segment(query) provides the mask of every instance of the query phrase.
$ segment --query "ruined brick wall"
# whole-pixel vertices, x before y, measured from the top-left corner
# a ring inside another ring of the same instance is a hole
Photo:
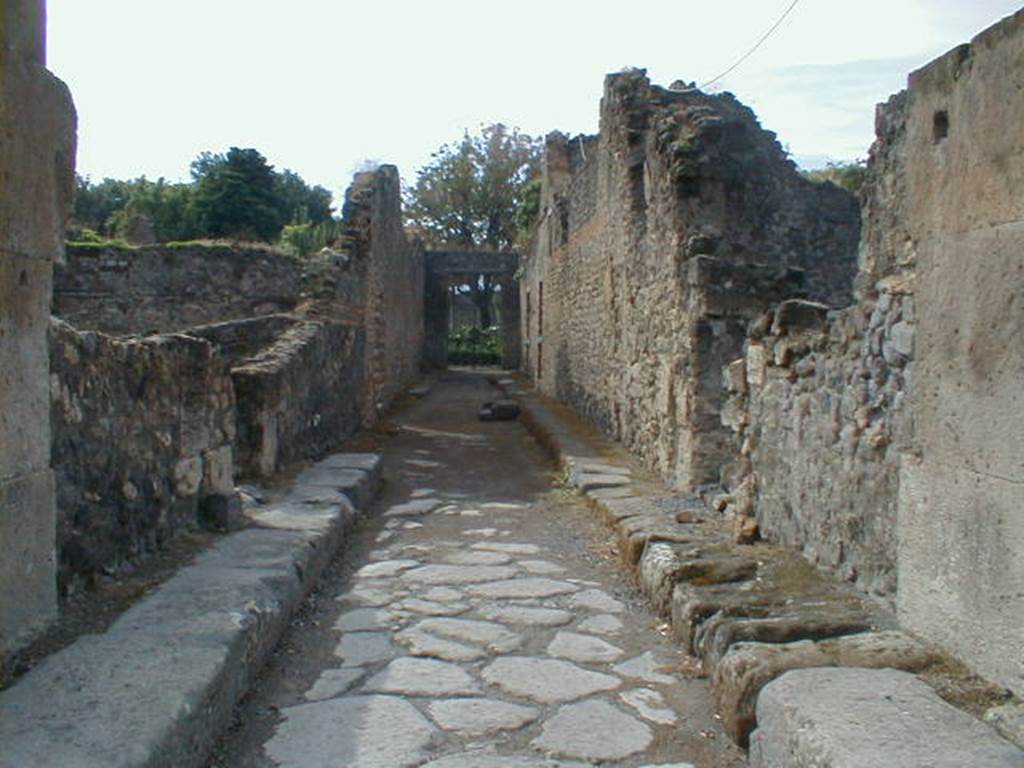
[[[74,185],[75,112],[67,87],[45,70],[45,4],[39,0],[7,0],[0,5],[0,155],[0,659],[27,641],[57,615],[56,587],[54,482],[49,460],[50,441],[47,334],[53,262],[60,256],[64,226],[69,216]]]
[[[209,342],[183,335],[154,336],[140,339],[118,340],[100,333],[80,332],[56,319],[50,328],[52,457],[57,483],[57,542],[61,583],[66,589],[97,574],[118,574],[174,536],[181,529],[196,526],[205,506],[234,492],[233,444],[235,437],[235,398],[228,367]]]
[[[303,298],[305,262],[268,248],[195,245],[130,248],[68,246],[65,262],[56,266],[54,277],[53,314],[82,330],[96,330],[115,335],[175,332],[193,326],[294,310]]]
[[[366,309],[365,313],[367,369],[365,416],[367,423],[372,423],[395,395],[411,383],[420,371],[424,329],[424,263],[422,246],[418,241],[409,243],[404,232],[401,206],[400,177],[395,166],[385,165],[375,171],[357,174],[347,192],[344,214],[352,236],[356,257],[366,260]]]
[[[627,72],[607,78],[598,137],[568,139],[555,133],[547,141],[541,220],[522,281],[523,336],[527,341],[524,368],[544,391],[565,401],[639,455],[679,488],[717,480],[721,466],[733,452],[733,438],[718,419],[723,399],[719,380],[721,367],[741,351],[747,323],[776,299],[802,295],[842,305],[851,299],[859,218],[854,198],[836,187],[812,185],[799,176],[770,133],[761,130],[752,113],[731,96],[671,91],[651,86],[642,72]],[[736,284],[743,300],[730,302],[720,288]]]

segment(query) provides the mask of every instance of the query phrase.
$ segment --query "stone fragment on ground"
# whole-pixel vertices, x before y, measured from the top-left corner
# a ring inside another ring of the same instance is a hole
[[[604,663],[618,660],[623,654],[623,650],[599,638],[591,636],[568,631],[559,631],[547,647],[547,653],[551,656],[563,658],[580,663]]]

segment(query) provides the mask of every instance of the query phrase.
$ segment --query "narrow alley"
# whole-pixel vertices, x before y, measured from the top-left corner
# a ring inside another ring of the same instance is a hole
[[[481,373],[449,371],[425,398],[400,409],[395,419],[401,429],[383,445],[384,488],[369,517],[357,529],[281,645],[254,691],[239,707],[237,725],[217,749],[209,768],[551,768],[588,765],[722,768],[744,765],[743,753],[718,729],[707,682],[687,673],[686,660],[616,560],[607,529],[576,494],[560,487],[552,463],[519,421],[481,422],[476,411],[498,392]]]

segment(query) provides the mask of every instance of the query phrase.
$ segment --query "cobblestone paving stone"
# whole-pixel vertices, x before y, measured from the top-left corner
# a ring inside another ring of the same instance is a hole
[[[460,476],[465,452],[481,453],[481,442],[450,435],[479,435],[481,428],[471,421],[434,427],[445,439],[435,438],[428,422],[408,449],[385,465],[388,485],[379,510],[363,538],[368,547],[330,601],[337,608],[321,636],[334,639],[334,648],[303,664],[316,670],[301,677],[301,686],[280,672],[279,691],[265,694],[272,720],[249,740],[241,736],[217,768],[571,768],[586,766],[736,768],[744,764],[740,753],[714,734],[706,683],[681,676],[680,655],[612,564],[580,559],[580,544],[563,552],[550,538],[544,495],[555,492],[539,451],[516,423],[486,427],[512,433],[531,462],[530,494],[482,494],[479,481]],[[384,529],[385,523],[415,513],[421,527]],[[410,477],[409,467],[437,469],[429,479]],[[697,705],[705,709],[699,719],[692,712]]]

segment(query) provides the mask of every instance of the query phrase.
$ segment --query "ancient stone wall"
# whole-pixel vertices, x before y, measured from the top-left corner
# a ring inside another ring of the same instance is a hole
[[[353,248],[357,259],[366,260],[366,380],[365,419],[371,424],[397,393],[410,384],[420,371],[424,329],[424,262],[422,245],[418,241],[409,242],[405,236],[401,207],[400,180],[397,167],[385,165],[372,172],[357,174],[346,194],[344,216],[354,237]]]
[[[47,335],[53,261],[60,257],[64,226],[70,213],[74,182],[75,112],[67,87],[45,70],[45,5],[38,0],[8,0],[0,5],[0,156],[0,424],[0,658],[23,644],[57,615],[54,482],[49,459],[50,442]]]
[[[718,480],[720,468],[734,452],[733,437],[718,419],[723,399],[719,384],[721,367],[741,352],[747,324],[772,302],[797,295],[844,305],[851,300],[859,222],[856,202],[849,194],[830,185],[812,185],[797,174],[770,133],[761,130],[751,112],[731,97],[653,88],[642,72],[625,72],[606,79],[599,137],[569,139],[554,133],[547,141],[540,223],[522,281],[524,368],[544,391],[573,406],[636,453],[679,488]]]
[[[731,500],[737,514],[754,513],[765,536],[800,547],[812,559],[895,605],[905,626],[955,653],[980,672],[1020,693],[1024,688],[1024,547],[1016,533],[1024,522],[1024,284],[1024,203],[1018,193],[1024,174],[1024,96],[1006,74],[1024,67],[1024,16],[1021,12],[910,76],[909,88],[880,107],[866,193],[857,304],[840,312],[816,314],[784,304],[753,326],[744,358],[730,367],[725,383],[733,393],[723,416],[743,440]]]
[[[1024,89],[1024,10],[910,76],[902,173],[906,190],[904,227],[917,264],[913,282],[917,318],[909,405],[914,423],[913,441],[901,464],[898,509],[899,618],[911,629],[955,652],[981,673],[1024,695],[1024,518],[1024,194]]]
[[[240,471],[248,476],[268,477],[280,468],[300,460],[320,457],[362,426],[365,397],[365,331],[360,327],[329,321],[306,320],[294,325],[258,354],[239,363],[231,372],[238,405],[238,462]]]
[[[137,248],[121,248],[81,245],[68,247],[65,262],[56,266],[54,276],[53,313],[81,330],[96,330],[115,335],[163,333],[216,322],[292,311],[303,298],[305,262],[269,248],[210,245],[156,246]]]
[[[213,505],[224,504],[234,491],[233,445],[235,437],[235,398],[228,367],[209,342],[181,334],[120,340],[95,332],[80,332],[56,319],[51,326],[51,418],[53,427],[52,460],[56,475],[58,519],[57,538],[61,584],[65,588],[101,573],[117,574],[157,548],[183,528],[196,526]]]

